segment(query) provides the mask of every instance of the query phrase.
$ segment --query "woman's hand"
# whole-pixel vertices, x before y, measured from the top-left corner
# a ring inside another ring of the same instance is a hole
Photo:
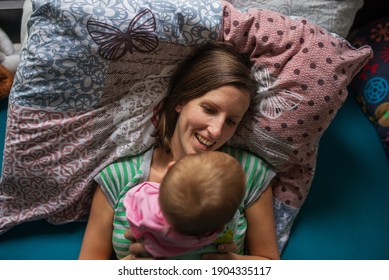
[[[203,259],[226,260],[234,260],[241,259],[241,256],[237,254],[233,253],[236,249],[237,247],[235,243],[221,243],[223,244],[219,244],[217,248],[218,252],[216,253],[209,253],[203,254]]]
[[[250,255],[242,255],[234,253],[233,253],[236,249],[237,247],[235,243],[223,243],[225,244],[220,244],[217,249],[218,249],[218,253],[208,253],[203,255],[203,259],[210,260],[248,260],[267,259],[262,257]]]
[[[143,256],[149,255],[144,246],[143,243],[137,241],[133,235],[132,229],[128,229],[124,234],[125,238],[131,241],[131,246],[130,244],[129,250],[130,254],[127,256],[121,259],[122,260],[152,260],[156,258],[149,257],[145,257]]]
[[[155,260],[155,258],[149,258],[141,257],[137,257],[137,256],[133,254],[129,254],[129,255],[125,257],[120,259],[121,260]]]
[[[208,253],[203,255],[203,259],[214,260],[250,260],[267,259],[262,257],[251,255],[242,255],[234,253],[236,251],[237,247],[235,243],[223,243],[218,246],[218,252],[216,253]]]

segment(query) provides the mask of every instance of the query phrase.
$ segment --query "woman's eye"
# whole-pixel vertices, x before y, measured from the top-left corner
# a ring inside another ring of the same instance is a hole
[[[217,111],[212,108],[207,106],[202,106],[202,107],[204,111],[205,112],[209,114],[213,114]]]

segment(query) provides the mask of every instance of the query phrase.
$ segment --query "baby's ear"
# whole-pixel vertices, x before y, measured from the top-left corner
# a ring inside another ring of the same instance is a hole
[[[175,161],[171,161],[168,163],[167,170],[168,170],[177,162]]]

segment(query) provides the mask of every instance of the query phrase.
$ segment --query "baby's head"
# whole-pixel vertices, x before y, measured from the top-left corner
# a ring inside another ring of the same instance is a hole
[[[245,174],[239,162],[231,156],[225,153],[213,151],[189,155],[177,161],[168,171],[161,184],[159,200],[163,214],[176,231],[190,235],[200,236],[221,229],[233,217],[243,198],[246,184]]]

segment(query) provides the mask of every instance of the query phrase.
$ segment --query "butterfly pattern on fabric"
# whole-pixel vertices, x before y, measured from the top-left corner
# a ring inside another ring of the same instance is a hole
[[[276,83],[276,79],[270,75],[269,71],[265,65],[254,65],[252,71],[254,76],[258,84],[257,90],[258,98],[260,98],[259,104],[259,108],[262,115],[270,119],[278,119],[282,114],[285,111],[293,110],[295,108],[299,105],[303,98],[300,94],[287,90],[277,90]]]
[[[101,57],[110,60],[116,60],[121,58],[128,52],[132,53],[135,50],[141,53],[146,53],[151,52],[157,48],[159,43],[157,35],[153,34],[156,29],[156,20],[153,13],[149,9],[145,9],[137,14],[131,21],[125,33],[117,28],[108,24],[89,19],[87,23],[87,30],[95,42],[98,46],[98,51]]]

